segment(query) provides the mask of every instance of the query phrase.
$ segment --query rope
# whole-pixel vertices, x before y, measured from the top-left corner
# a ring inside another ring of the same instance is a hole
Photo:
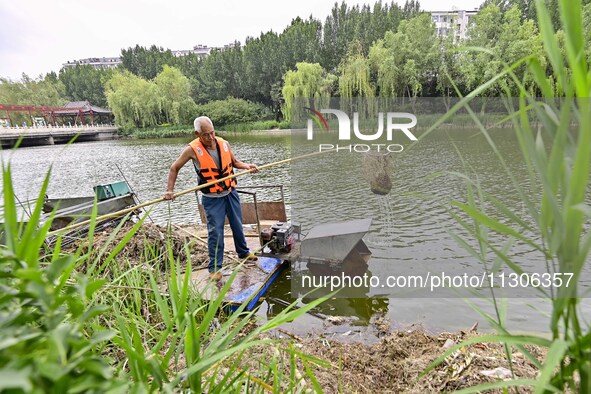
[[[165,201],[164,197],[160,197],[160,198],[142,203],[138,205],[112,213],[106,214],[95,218],[96,222],[111,218],[118,217],[123,215],[151,205]],[[215,184],[247,174],[251,173],[255,170],[249,170],[233,174],[229,176],[179,192],[173,195],[174,198],[206,188]],[[315,152],[263,165],[257,168],[260,170],[274,166],[318,155],[324,153],[333,152],[337,149],[332,149],[330,150]],[[65,227],[48,233],[48,236],[54,235],[80,227],[92,223],[92,218],[78,223],[75,223]]]

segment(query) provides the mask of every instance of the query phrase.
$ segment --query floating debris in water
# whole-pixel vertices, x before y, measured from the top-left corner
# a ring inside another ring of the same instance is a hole
[[[372,152],[367,152],[363,158],[363,172],[365,177],[369,183],[371,192],[378,195],[388,195],[392,188],[391,169],[391,158],[388,153]]]

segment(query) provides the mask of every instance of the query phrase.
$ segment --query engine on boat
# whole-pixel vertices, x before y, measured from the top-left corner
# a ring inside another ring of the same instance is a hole
[[[273,254],[289,253],[292,249],[295,242],[294,227],[291,223],[285,222],[277,222],[269,228],[263,229],[261,232],[261,239],[267,246]]]

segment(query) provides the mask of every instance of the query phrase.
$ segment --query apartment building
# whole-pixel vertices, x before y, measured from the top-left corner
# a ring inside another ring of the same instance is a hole
[[[478,10],[469,11],[463,10],[453,10],[449,11],[431,11],[432,21],[434,22],[437,36],[446,36],[453,34],[456,41],[467,39],[468,30],[469,26],[470,26],[472,17],[478,13]]]

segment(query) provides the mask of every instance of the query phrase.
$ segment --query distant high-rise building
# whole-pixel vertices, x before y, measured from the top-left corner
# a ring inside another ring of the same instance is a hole
[[[453,10],[449,11],[431,11],[432,21],[435,23],[436,35],[440,37],[454,34],[454,39],[457,41],[466,39],[468,35],[468,29],[471,23],[471,18],[479,12],[476,10],[472,11],[460,10]]]

